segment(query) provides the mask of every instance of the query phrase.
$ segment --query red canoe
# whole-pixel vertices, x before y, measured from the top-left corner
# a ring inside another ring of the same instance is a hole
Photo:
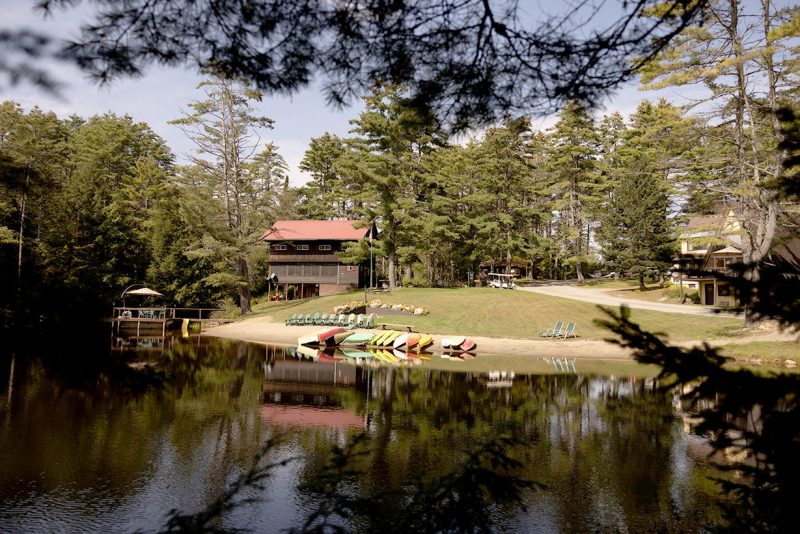
[[[330,340],[331,344],[333,341],[333,337],[337,334],[347,331],[347,329],[342,327],[335,327],[330,329],[322,331],[317,334],[319,343],[322,345],[326,345]]]

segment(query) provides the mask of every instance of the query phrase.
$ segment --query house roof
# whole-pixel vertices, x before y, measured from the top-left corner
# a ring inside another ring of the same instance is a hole
[[[261,239],[269,242],[290,240],[295,241],[325,240],[338,241],[357,241],[365,237],[370,231],[369,227],[356,228],[355,225],[361,221],[347,220],[284,220],[276,221],[274,225],[262,235]]]
[[[728,253],[733,254],[742,254],[742,251],[731,246],[727,246],[723,248],[718,250],[714,250],[714,254],[724,254]]]
[[[686,230],[709,229],[718,227],[725,221],[725,217],[721,215],[708,215],[704,216],[694,216],[689,218],[684,228]]]

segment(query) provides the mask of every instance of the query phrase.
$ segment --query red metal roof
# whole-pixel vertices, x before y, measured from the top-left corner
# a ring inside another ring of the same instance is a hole
[[[277,221],[260,239],[270,242],[292,240],[296,241],[313,240],[357,241],[365,237],[369,231],[368,227],[357,228],[353,227],[360,221],[346,220],[286,220]]]

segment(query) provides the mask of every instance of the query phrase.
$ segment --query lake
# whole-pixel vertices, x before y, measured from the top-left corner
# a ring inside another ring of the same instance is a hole
[[[212,525],[271,533],[298,526],[322,503],[319,484],[334,447],[344,447],[353,436],[364,434],[349,465],[357,473],[336,491],[344,495],[379,499],[380,504],[351,520],[333,519],[353,530],[369,531],[390,528],[425,487],[431,508],[441,502],[429,485],[468,466],[469,453],[501,435],[514,435],[504,452],[520,464],[513,475],[536,484],[520,490],[523,507],[506,501],[487,504],[483,511],[493,530],[524,532],[691,532],[718,521],[713,467],[707,462],[707,444],[687,432],[673,395],[660,391],[651,371],[615,376],[595,363],[591,373],[581,371],[580,360],[571,365],[542,360],[542,373],[525,375],[502,370],[468,372],[456,365],[445,369],[435,359],[412,366],[383,364],[365,365],[305,357],[293,349],[200,337],[141,340],[112,339],[107,347],[97,345],[69,352],[70,356],[3,353],[0,369],[0,532],[150,532],[165,528],[170,509],[192,514],[205,508],[250,467],[268,439],[278,436],[280,441],[263,454],[260,465],[275,463],[261,489],[246,486],[235,499],[253,498],[215,519]]]

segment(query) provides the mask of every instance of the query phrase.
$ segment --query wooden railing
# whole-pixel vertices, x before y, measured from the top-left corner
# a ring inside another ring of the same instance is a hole
[[[161,307],[114,307],[112,313],[112,320],[158,320],[189,319],[195,321],[211,320],[211,313],[223,310],[216,308],[183,308]]]

